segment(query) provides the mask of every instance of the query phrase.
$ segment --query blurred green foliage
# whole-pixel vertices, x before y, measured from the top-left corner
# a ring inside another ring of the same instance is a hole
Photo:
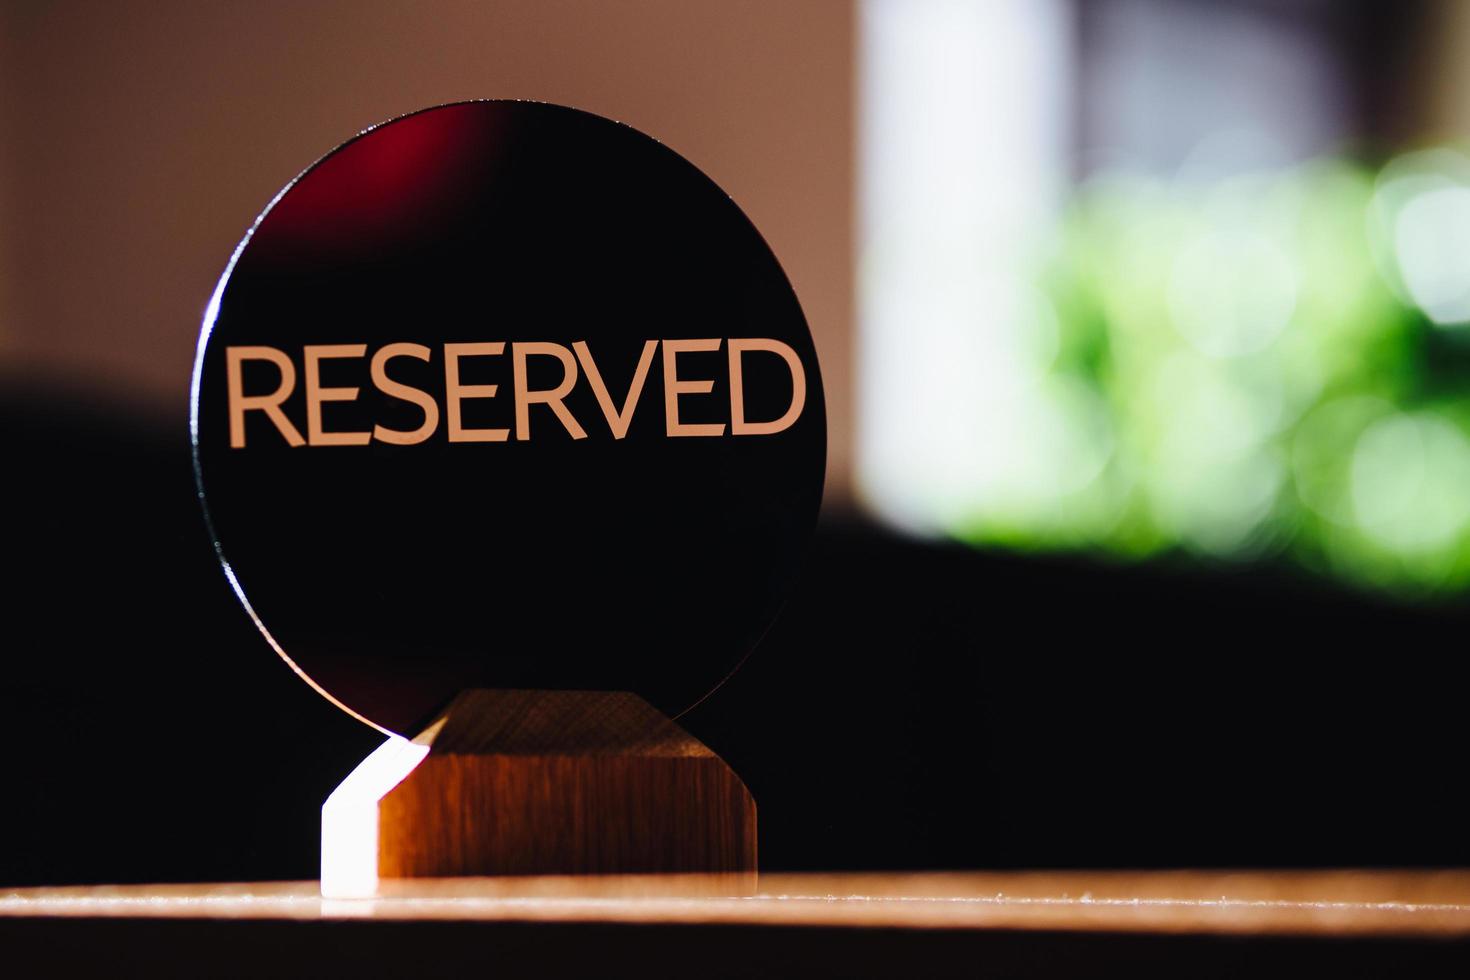
[[[1133,558],[1180,551],[1237,560],[1280,556],[1330,575],[1410,594],[1455,590],[1470,583],[1470,325],[1470,161],[1444,150],[1407,156],[1376,171],[1345,160],[1324,160],[1283,171],[1190,182],[1116,173],[1082,184],[1064,214],[1026,330],[1025,409],[1017,418],[1032,435],[1026,469],[968,513],[955,530],[966,539],[1028,549],[1098,548]]]

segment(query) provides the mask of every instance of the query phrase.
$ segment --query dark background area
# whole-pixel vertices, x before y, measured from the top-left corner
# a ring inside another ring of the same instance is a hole
[[[760,647],[732,679],[682,720],[745,777],[759,804],[763,869],[1416,865],[1465,864],[1469,858],[1460,805],[1464,733],[1463,609],[1402,606],[1260,569],[1101,565],[1093,561],[1027,559],[902,539],[836,513],[821,524],[796,592]],[[0,688],[0,737],[6,747],[0,884],[314,878],[320,801],[380,739],[303,685],[257,634],[220,573],[195,502],[184,414],[163,420],[12,380],[0,398],[7,496],[6,681]]]

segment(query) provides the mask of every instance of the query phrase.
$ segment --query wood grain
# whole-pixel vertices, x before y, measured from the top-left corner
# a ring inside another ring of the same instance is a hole
[[[693,872],[746,876],[753,887],[757,859],[755,803],[740,779],[718,756],[641,699],[625,692],[465,691],[417,740],[431,749],[423,762],[379,803],[379,876],[383,879],[485,875],[610,874]]]
[[[755,896],[735,896],[716,879],[693,876],[418,879],[389,883],[376,899],[322,899],[317,882],[0,890],[0,976],[290,977],[533,976],[726,979],[780,976],[815,978],[1015,977],[1028,978],[1126,977],[1130,980],[1297,980],[1327,976],[1338,980],[1470,977],[1470,872],[1255,873],[1196,871],[1156,873],[975,873],[904,875],[763,875]]]
[[[1337,870],[1300,872],[1202,871],[1134,872],[993,872],[818,874],[765,874],[753,895],[730,888],[730,875],[571,876],[421,879],[386,882],[374,899],[322,899],[316,882],[194,885],[136,885],[0,890],[0,917],[186,918],[491,922],[495,921],[797,927],[851,930],[876,929],[1133,933],[1242,936],[1427,937],[1470,942],[1470,871],[1406,872]]]

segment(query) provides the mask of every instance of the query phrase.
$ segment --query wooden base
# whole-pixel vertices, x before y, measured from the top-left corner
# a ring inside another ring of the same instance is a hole
[[[640,698],[628,693],[476,690],[463,693],[414,742],[422,759],[395,786],[377,795],[357,793],[356,809],[329,802],[323,809],[323,893],[362,891],[363,874],[356,875],[356,887],[335,887],[344,879],[340,869],[328,869],[329,856],[342,851],[342,840],[362,835],[362,807],[375,807],[376,878],[571,874],[712,873],[746,877],[753,888],[756,865],[756,805],[740,779],[718,756]],[[333,798],[345,794],[354,773]]]

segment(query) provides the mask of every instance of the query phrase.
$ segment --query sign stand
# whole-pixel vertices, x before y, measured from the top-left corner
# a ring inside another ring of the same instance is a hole
[[[347,779],[323,808],[323,892],[338,897],[375,894],[378,879],[464,876],[678,873],[726,876],[732,893],[754,889],[757,860],[755,802],[740,779],[721,758],[641,698],[625,692],[475,690],[464,692],[410,744],[393,738]],[[384,791],[365,785],[376,778],[394,785]]]

